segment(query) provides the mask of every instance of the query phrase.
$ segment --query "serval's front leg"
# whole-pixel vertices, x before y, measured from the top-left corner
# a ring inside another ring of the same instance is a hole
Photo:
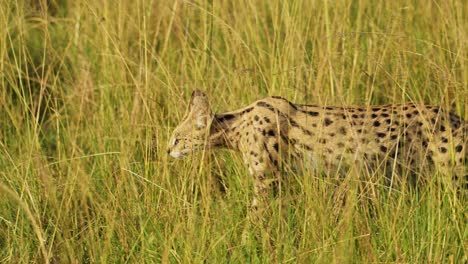
[[[254,175],[254,197],[251,204],[251,208],[252,212],[258,216],[262,214],[264,210],[268,207],[268,205],[270,186],[275,180],[274,178],[268,180],[264,172],[254,172],[253,177]]]
[[[280,174],[278,165],[279,163],[278,154],[273,148],[269,148],[267,144],[263,144],[260,148],[252,149],[244,157],[249,167],[249,172],[254,178],[254,197],[251,204],[251,214],[255,220],[261,220],[258,218],[263,218],[263,214],[269,203],[269,192],[273,183],[279,180],[279,176]]]
[[[249,172],[254,178],[253,189],[254,187],[254,196],[251,203],[251,208],[248,214],[248,219],[249,223],[256,227],[252,230],[258,239],[259,239],[270,249],[274,251],[274,245],[270,232],[271,231],[268,225],[269,197],[270,188],[273,183],[278,180],[279,172],[276,166],[277,162],[271,162],[265,161],[265,156],[269,153],[258,153],[252,150],[246,158],[246,161],[249,166]],[[272,160],[277,160],[273,157],[270,153]]]

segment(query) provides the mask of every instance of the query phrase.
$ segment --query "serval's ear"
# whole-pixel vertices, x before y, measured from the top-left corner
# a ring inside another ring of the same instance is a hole
[[[189,107],[189,112],[192,117],[196,121],[195,124],[197,128],[202,128],[207,127],[209,122],[211,119],[212,115],[210,107],[207,96],[201,91],[197,89],[197,90],[193,91],[190,102]]]

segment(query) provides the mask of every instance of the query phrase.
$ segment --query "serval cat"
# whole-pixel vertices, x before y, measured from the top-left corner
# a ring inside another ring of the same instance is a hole
[[[254,177],[254,199],[252,203],[253,210],[258,210],[259,202],[266,199],[270,184],[279,177],[282,162],[289,162],[292,157],[303,164],[327,173],[343,164],[365,164],[372,168],[380,167],[385,162],[390,162],[411,170],[420,168],[422,162],[429,161],[438,167],[443,175],[452,183],[450,187],[466,189],[468,185],[465,161],[467,150],[467,123],[454,113],[445,111],[439,107],[412,103],[405,104],[353,107],[336,107],[294,104],[281,97],[274,96],[259,100],[246,107],[235,111],[219,114],[212,113],[207,96],[197,89],[192,94],[188,108],[183,120],[175,129],[169,142],[167,151],[172,157],[180,159],[198,149],[227,148],[241,152],[250,172]],[[387,170],[395,166],[389,165]],[[267,175],[274,175],[268,179]]]

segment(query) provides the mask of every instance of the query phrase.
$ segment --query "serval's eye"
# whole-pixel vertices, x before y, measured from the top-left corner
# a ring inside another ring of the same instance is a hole
[[[174,139],[173,145],[175,146],[176,145],[179,143],[179,139]]]

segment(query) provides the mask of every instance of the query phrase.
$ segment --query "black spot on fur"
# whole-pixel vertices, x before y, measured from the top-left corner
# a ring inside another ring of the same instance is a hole
[[[267,103],[262,101],[258,102],[257,101],[257,106],[261,107],[266,108],[271,111],[275,112],[276,109],[274,107]]]
[[[323,138],[321,138],[320,140],[319,138],[319,143],[324,144],[328,143],[327,142],[327,140]]]
[[[463,148],[462,145],[458,145],[455,147],[455,151],[457,152],[461,152]]]
[[[308,115],[315,117],[319,115],[319,113],[314,111],[302,111]]]
[[[371,118],[374,118],[372,119],[377,118],[378,115],[374,113],[371,115]]]
[[[383,113],[380,115],[384,118],[390,117],[389,116],[389,114],[385,113]]]
[[[412,114],[411,113],[407,113],[406,116],[407,118],[411,118],[412,116]]]
[[[347,133],[346,128],[344,127],[340,127],[339,131],[342,135],[346,135]]]
[[[324,121],[325,126],[328,126],[334,122],[328,118],[325,118]]]
[[[422,141],[422,146],[425,148],[429,147],[428,146],[428,142],[425,140]]]
[[[448,143],[448,138],[444,137],[441,138],[441,139],[443,143]]]
[[[439,150],[441,153],[446,153],[447,152],[447,148],[443,147],[440,147]]]
[[[384,133],[376,133],[377,137],[382,138],[386,136],[386,134]]]
[[[267,123],[270,123],[270,119],[268,117],[264,117],[264,121]]]
[[[227,114],[223,115],[217,115],[216,118],[218,122],[222,122],[231,120],[232,119],[236,118],[236,116],[232,114]]]
[[[380,110],[380,108],[372,108],[373,109],[371,110],[375,112]]]
[[[380,146],[380,150],[385,153],[386,153],[388,149],[386,149],[388,148],[384,146]]]
[[[443,125],[440,126],[440,131],[443,132],[447,131],[446,130],[446,127]]]
[[[394,140],[398,138],[398,135],[394,134],[389,137],[391,138],[389,139]]]
[[[295,127],[299,127],[299,125],[295,120],[291,119],[289,119],[289,122],[291,126]]]
[[[307,130],[302,130],[304,134],[309,135],[307,136],[312,136],[313,134],[311,131]]]
[[[241,114],[243,114],[251,112],[253,109],[253,107],[249,107],[251,108],[248,108],[242,111]]]
[[[308,151],[312,151],[314,149],[312,147],[304,144],[301,144],[300,147]]]
[[[357,119],[358,117],[358,115],[357,114],[353,114],[352,117],[353,118]]]
[[[298,109],[296,105],[288,101],[288,102],[290,106],[291,107],[295,110],[297,110]],[[285,100],[287,101],[288,100],[284,99]]]
[[[347,154],[348,153],[353,153],[351,154],[355,153],[355,149],[350,147],[349,147],[347,148],[346,149]]]
[[[454,129],[458,129],[459,128],[461,123],[459,122],[461,121],[454,121],[451,123],[451,127]]]
[[[457,129],[461,126],[461,120],[459,116],[458,116],[454,113],[450,113],[450,117],[451,125],[452,128]]]
[[[255,122],[256,121],[260,120],[259,119],[259,118],[256,114],[254,117]]]
[[[339,148],[343,148],[344,147],[344,143],[340,142],[338,143],[337,144],[337,145]]]
[[[274,148],[277,153],[279,149],[278,143],[274,143],[273,145],[273,149]]]
[[[377,120],[373,122],[373,126],[375,127],[379,127],[381,123]]]
[[[275,160],[273,160],[273,163],[275,167],[278,167],[278,162],[275,158]]]
[[[269,136],[274,137],[275,135],[275,134],[274,130],[269,130],[268,133]]]

